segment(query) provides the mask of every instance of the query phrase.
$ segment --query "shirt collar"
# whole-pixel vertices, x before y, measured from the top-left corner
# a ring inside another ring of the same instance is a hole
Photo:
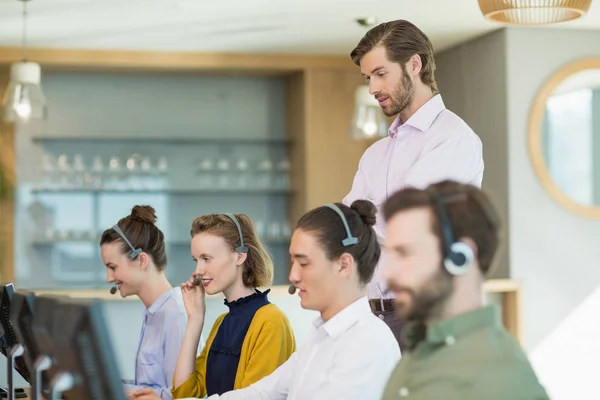
[[[180,288],[176,287],[163,293],[150,307],[146,310],[148,314],[153,315],[155,315],[162,306],[166,303],[168,299],[172,297]]]
[[[333,338],[336,339],[353,326],[357,322],[362,319],[367,315],[371,314],[371,311],[367,297],[365,295],[349,305],[339,312],[326,322],[323,321],[321,317],[319,317],[315,320],[314,324],[316,328],[323,328],[328,335]]]
[[[473,331],[488,327],[500,328],[501,324],[499,308],[495,305],[488,305],[488,306],[448,319],[439,322],[426,329],[422,323],[409,323],[406,327],[404,337],[409,349],[414,349],[420,342],[424,340],[428,343],[436,345],[445,343],[454,342],[459,338]]]
[[[398,129],[404,125],[411,126],[423,132],[427,131],[431,126],[439,114],[446,108],[440,94],[436,94],[415,112],[406,122],[402,122],[399,116],[394,120],[388,131],[389,136],[393,138],[397,135]]]

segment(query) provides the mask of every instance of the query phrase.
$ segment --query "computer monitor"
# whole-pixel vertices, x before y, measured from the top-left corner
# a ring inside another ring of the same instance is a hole
[[[37,354],[35,355],[36,363],[39,363],[42,356],[47,356],[51,362],[50,367],[41,373],[41,392],[45,394],[49,393],[51,381],[58,371],[58,366],[56,365],[54,345],[53,341],[55,329],[58,329],[54,315],[55,310],[61,301],[66,301],[69,297],[45,294],[36,296],[31,329],[37,348]]]
[[[42,396],[49,388],[51,360],[50,355],[43,352],[39,342],[35,336],[33,328],[34,314],[49,313],[49,317],[52,318],[53,308],[44,307],[47,303],[46,298],[37,298],[34,292],[23,290],[16,290],[12,297],[10,317],[11,324],[15,332],[16,337],[18,341],[24,348],[24,357],[31,379],[32,392],[31,395],[34,400],[42,399]],[[44,355],[49,356],[43,360]],[[38,310],[41,304],[41,310]]]
[[[16,289],[12,283],[0,285],[0,352],[8,359],[7,366],[11,365],[28,383],[31,383],[31,377],[25,360],[23,356],[14,357],[14,365],[10,360],[10,352],[11,348],[19,343],[12,324],[10,316],[12,299]],[[25,396],[23,389],[15,390],[17,399]],[[8,382],[12,384],[12,368],[7,368],[7,372],[9,376]],[[0,393],[6,390],[2,389]],[[2,393],[3,397],[6,393]]]
[[[34,308],[35,306],[35,293],[22,290],[18,290],[13,293],[11,302],[9,319],[17,340],[25,348],[23,356],[30,377],[33,377],[34,365],[35,360],[39,353],[37,345],[33,337],[31,329]]]
[[[58,303],[54,313],[55,322],[61,329],[55,329],[53,337],[55,356],[60,372],[53,380],[53,387],[58,381],[62,382],[66,372],[71,378],[63,381],[71,381],[72,385],[68,390],[62,392],[63,398],[67,400],[126,400],[126,396],[118,367],[115,361],[111,341],[107,330],[101,302],[96,300],[89,301],[70,299],[71,300]],[[53,397],[59,394],[53,389]]]

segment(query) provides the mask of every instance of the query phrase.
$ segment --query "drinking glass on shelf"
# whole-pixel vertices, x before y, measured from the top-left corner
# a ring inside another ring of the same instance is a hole
[[[201,188],[210,189],[214,184],[214,173],[215,167],[214,163],[212,159],[207,158],[200,161],[197,168],[197,173],[199,176],[199,184]]]
[[[85,183],[85,166],[83,158],[80,154],[76,154],[73,158],[73,183],[76,188],[80,188],[84,187]]]
[[[103,185],[104,175],[103,177],[104,171],[104,165],[101,156],[94,156],[92,162],[92,169],[91,167],[92,172],[93,184],[96,189],[100,189]]]
[[[57,162],[57,169],[59,173],[59,184],[61,188],[66,188],[70,187],[70,178],[69,176],[71,171],[71,167],[69,166],[68,161],[67,155],[63,154],[58,157]]]
[[[273,163],[269,158],[262,160],[258,163],[257,170],[258,168],[258,173],[257,186],[260,188],[267,189],[271,188],[272,183],[271,180],[273,167]]]
[[[267,235],[267,240],[274,242],[280,241],[281,237],[281,227],[279,223],[280,222],[274,221],[269,223],[269,225]]]
[[[157,162],[157,170],[159,174],[164,175],[168,172],[168,161],[166,157],[164,156],[160,156]]]
[[[260,220],[255,223],[255,229],[257,234],[260,239],[264,239],[265,237],[265,222],[261,220]]]
[[[143,186],[149,189],[152,188],[152,165],[150,157],[146,156],[145,156],[141,159],[140,164],[140,169],[142,177]]]
[[[290,161],[286,158],[279,161],[276,168],[277,170],[277,179],[276,184],[277,188],[285,190],[289,189],[290,185],[289,179],[290,169]]]
[[[285,220],[281,222],[281,240],[290,240],[292,234],[290,225],[287,220]]]
[[[249,166],[248,162],[244,159],[239,159],[236,164],[237,171],[237,186],[241,188],[245,188],[248,187],[249,179],[248,173],[249,167]]]
[[[42,187],[52,188],[57,184],[56,179],[57,179],[56,172],[57,168],[56,161],[53,156],[48,154],[44,154],[42,161]]]
[[[167,158],[164,156],[159,157],[159,158],[157,162],[157,171],[160,178],[159,177],[158,183],[160,188],[167,188],[168,184],[167,183],[167,175],[169,167]]]
[[[133,189],[141,189],[141,183],[138,174],[138,170],[140,167],[140,162],[141,154],[133,154],[128,158],[126,162],[127,174],[127,180],[129,184],[128,186]]]
[[[109,185],[111,189],[120,189],[121,178],[122,170],[120,158],[116,156],[110,157],[108,174],[109,178]]]
[[[220,158],[217,163],[217,168],[219,172],[218,175],[218,186],[222,188],[226,188],[230,186],[230,164],[229,160],[225,158]]]

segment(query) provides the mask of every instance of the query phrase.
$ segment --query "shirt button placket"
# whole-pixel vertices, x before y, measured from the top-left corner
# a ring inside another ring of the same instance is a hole
[[[406,387],[402,387],[398,392],[400,397],[408,397],[409,395],[409,391]]]

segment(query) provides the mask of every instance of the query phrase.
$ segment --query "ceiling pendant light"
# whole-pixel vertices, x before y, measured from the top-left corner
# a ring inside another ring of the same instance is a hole
[[[478,0],[481,11],[487,20],[504,24],[523,25],[539,25],[563,22],[577,19],[583,17],[589,10],[592,0]]]
[[[26,53],[27,43],[27,2],[31,0],[20,0],[23,5],[23,28],[22,61],[13,63],[10,70],[10,81],[2,100],[2,116],[5,121],[13,122],[17,121],[26,122],[32,119],[45,119],[47,114],[46,100],[41,87],[41,68],[39,64],[33,62],[27,61]]]
[[[370,94],[368,85],[363,85],[358,87],[355,93],[355,108],[351,128],[350,136],[354,139],[372,139],[378,137],[383,137],[387,135],[388,131],[388,125],[387,120],[377,100]]]

